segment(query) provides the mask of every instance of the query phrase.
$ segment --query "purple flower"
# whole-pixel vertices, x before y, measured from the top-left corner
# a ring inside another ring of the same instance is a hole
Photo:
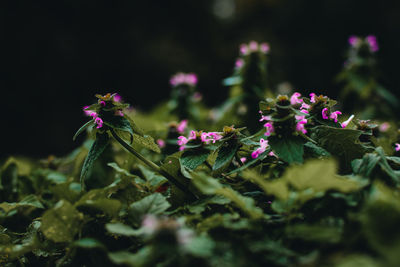
[[[196,133],[197,132],[192,130],[190,133],[189,138],[189,140],[195,140],[197,136]]]
[[[291,105],[294,105],[299,104],[303,102],[303,99],[298,98],[301,97],[301,94],[297,92],[296,92],[291,96],[290,101]]]
[[[193,73],[189,73],[187,74],[180,72],[171,77],[170,82],[170,84],[174,87],[182,84],[186,84],[190,86],[194,86],[197,84],[198,78],[197,80],[197,75]]]
[[[245,44],[241,44],[240,47],[240,54],[243,55],[247,55],[249,52],[248,46]]]
[[[400,151],[400,144],[399,143],[395,143],[395,151]]]
[[[98,129],[103,127],[103,121],[100,117],[96,117],[95,120],[96,125],[97,123],[97,127],[96,128]]]
[[[102,100],[99,102],[101,106],[105,107],[106,105],[105,101]]]
[[[334,111],[336,112],[332,112],[330,115],[330,118],[334,120],[336,124],[338,122],[337,117],[343,113],[339,111]]]
[[[122,98],[119,94],[114,94],[114,97],[113,98],[115,102],[121,102]]]
[[[315,93],[310,93],[310,102],[315,103],[316,101],[316,97],[317,97]]]
[[[238,69],[242,68],[244,65],[244,60],[240,58],[236,60],[235,64],[235,68]]]
[[[349,37],[348,41],[351,46],[354,47],[358,46],[360,42],[360,38],[354,35],[353,35]]]
[[[352,115],[348,118],[349,119],[341,123],[342,128],[346,128],[351,121],[353,120],[354,116],[355,115]]]
[[[272,122],[268,122],[264,124],[264,126],[266,129],[266,131],[264,135],[267,136],[269,136],[274,132],[274,128]]]
[[[166,147],[164,146],[166,145],[164,140],[160,139],[157,139],[157,143],[160,148]]]
[[[269,53],[270,49],[270,47],[268,43],[264,43],[260,44],[260,51],[265,54]]]
[[[183,134],[185,130],[186,129],[188,124],[188,120],[183,120],[178,124],[177,128],[176,128],[178,133]]]
[[[325,120],[329,119],[328,114],[328,109],[326,108],[325,107],[322,111],[322,118]]]
[[[368,42],[371,52],[376,52],[380,49],[379,48],[377,41],[376,36],[372,35],[368,35],[366,38],[367,43]]]
[[[256,52],[258,49],[258,43],[255,41],[251,41],[249,44],[249,48],[250,52]]]
[[[189,140],[185,137],[183,136],[179,136],[178,139],[177,143],[180,147],[179,150],[181,151],[185,149],[185,145],[187,144]]]
[[[259,142],[260,142],[260,147],[256,149],[256,150],[252,152],[251,156],[254,160],[256,158],[261,154],[266,151],[267,147],[269,146],[268,144],[268,140],[264,140],[262,137]]]
[[[387,122],[382,123],[379,127],[379,131],[382,132],[387,132],[390,127],[390,124]]]

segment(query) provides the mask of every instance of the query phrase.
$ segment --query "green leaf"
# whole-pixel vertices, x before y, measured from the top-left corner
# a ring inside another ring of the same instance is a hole
[[[84,185],[85,179],[89,174],[92,168],[95,161],[102,153],[105,149],[109,142],[109,136],[106,134],[101,134],[97,133],[96,135],[96,139],[91,147],[87,156],[83,164],[82,171],[81,170],[80,180],[82,188],[82,190],[84,189]]]
[[[37,197],[38,196],[33,195],[29,195],[17,203],[12,203],[4,202],[0,204],[0,209],[3,209],[5,213],[8,213],[13,210],[22,207],[33,207],[37,208],[44,209],[44,207]]]
[[[280,158],[288,163],[303,163],[304,146],[305,142],[304,139],[298,136],[292,136],[284,138],[280,138],[277,136],[273,136],[268,138],[269,144],[276,155]]]
[[[73,241],[74,236],[78,233],[80,223],[81,215],[68,201],[61,200],[51,209],[48,210],[43,214],[42,219],[41,229],[44,235],[49,239],[55,242],[68,242]]]
[[[180,160],[181,164],[187,168],[191,170],[195,169],[200,165],[205,162],[208,157],[210,153],[210,151],[205,149],[192,149],[194,150],[189,150],[184,152],[181,157]]]
[[[261,209],[255,206],[254,199],[247,197],[243,196],[236,191],[228,187],[225,187],[221,184],[214,178],[210,177],[203,173],[193,173],[193,182],[198,189],[203,193],[209,195],[219,195],[224,197],[230,200],[238,206],[241,210],[252,218],[255,219],[261,218],[264,215]]]
[[[79,210],[92,211],[96,212],[100,211],[111,217],[115,217],[119,212],[121,208],[121,204],[119,200],[107,198],[105,190],[101,189],[93,189],[86,193],[81,198],[75,205]]]
[[[350,162],[354,159],[363,157],[364,153],[368,152],[370,150],[359,141],[359,138],[363,131],[356,130],[336,128],[327,126],[318,126],[312,129],[311,138],[318,142],[318,145],[322,147],[332,154],[338,158],[342,166],[349,170],[350,166]]]
[[[225,142],[219,149],[218,151],[218,155],[215,161],[213,166],[213,170],[217,170],[229,164],[232,160],[236,153],[239,148],[239,144],[234,140],[230,142]]]
[[[151,136],[147,135],[141,136],[137,134],[133,134],[133,143],[141,146],[148,149],[153,151],[157,153],[160,153],[161,151],[159,147],[154,141],[154,140]]]
[[[77,137],[78,136],[86,129],[90,126],[95,124],[95,121],[93,120],[91,120],[89,121],[79,128],[78,130],[73,137],[73,141],[75,141]]]
[[[110,116],[109,118],[105,119],[104,120],[104,124],[105,124],[110,127],[115,129],[128,132],[132,135],[134,134],[134,132],[129,121],[125,117],[117,116]]]
[[[120,223],[109,223],[105,226],[107,230],[107,231],[112,234],[126,236],[137,236],[141,234],[142,232],[143,231],[133,229],[133,228],[124,224]]]
[[[77,240],[72,243],[72,246],[86,249],[106,249],[106,248],[102,243],[95,239],[91,238],[84,238]]]
[[[162,194],[158,193],[154,193],[154,194],[148,196],[144,198],[139,201],[132,203],[129,208],[128,212],[131,217],[135,222],[139,222],[144,215],[149,214],[157,215],[161,214],[165,211],[171,206],[170,204]]]

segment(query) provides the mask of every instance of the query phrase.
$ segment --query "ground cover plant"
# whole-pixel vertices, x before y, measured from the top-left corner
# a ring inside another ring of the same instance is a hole
[[[115,93],[97,94],[93,104],[82,108],[87,119],[73,138],[84,142],[68,155],[40,160],[12,157],[2,163],[0,181],[0,266],[316,266],[398,266],[400,245],[398,226],[400,222],[400,141],[397,120],[398,100],[380,85],[374,71],[374,58],[379,48],[375,36],[359,37],[352,36],[349,40],[349,57],[337,78],[344,88],[339,102],[317,92],[301,92],[280,93],[269,85],[268,66],[269,44],[253,42],[241,45],[232,76],[222,81],[230,90],[230,97],[218,107],[210,108],[203,104],[195,73],[178,73],[171,77],[171,98],[146,114],[128,106],[129,97]]]

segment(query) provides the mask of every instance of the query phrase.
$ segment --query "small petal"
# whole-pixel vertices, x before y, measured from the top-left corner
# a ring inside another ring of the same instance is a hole
[[[326,108],[325,107],[322,111],[322,118],[325,120],[329,119],[328,114],[327,116],[328,112],[328,109]]]

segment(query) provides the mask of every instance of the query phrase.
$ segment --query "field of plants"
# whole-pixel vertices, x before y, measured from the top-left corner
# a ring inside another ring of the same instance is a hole
[[[10,157],[0,165],[0,266],[280,266],[400,266],[400,134],[397,122],[400,103],[394,95],[380,84],[376,64],[379,48],[376,36],[349,36],[347,57],[335,80],[342,87],[337,100],[306,88],[292,90],[289,86],[270,87],[269,56],[273,49],[268,43],[249,42],[240,46],[231,77],[220,77],[230,94],[225,102],[212,108],[206,106],[196,73],[177,73],[170,78],[170,99],[158,105],[149,112],[143,112],[129,105],[131,96],[110,92],[99,92],[91,104],[82,98],[82,126],[72,138],[78,143],[76,149],[63,157],[52,156],[39,160],[22,157]]]

